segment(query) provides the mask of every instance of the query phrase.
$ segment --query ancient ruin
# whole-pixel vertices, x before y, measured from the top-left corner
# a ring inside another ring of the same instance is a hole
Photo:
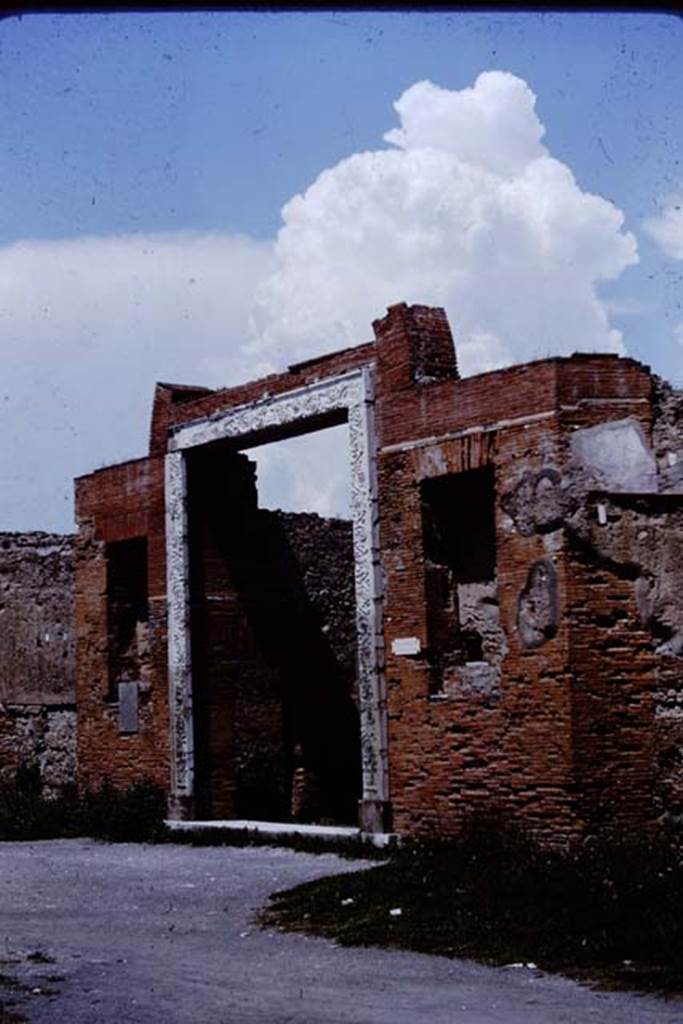
[[[168,790],[170,817],[180,820],[242,819],[358,824],[365,833],[451,834],[472,811],[504,811],[547,842],[564,843],[596,830],[625,832],[683,820],[683,397],[634,360],[596,353],[553,358],[460,379],[447,317],[441,309],[399,304],[374,324],[375,341],[291,366],[287,372],[223,390],[157,384],[148,456],[97,471],[77,480],[74,597],[75,687],[78,712],[78,776],[82,785],[150,778]],[[260,510],[249,448],[343,423],[349,426],[352,523]]]

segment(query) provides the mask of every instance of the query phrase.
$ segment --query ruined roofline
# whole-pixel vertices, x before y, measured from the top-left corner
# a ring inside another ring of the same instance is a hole
[[[439,386],[455,387],[454,394],[464,394],[477,381],[505,385],[507,372],[514,375],[546,366],[587,366],[589,375],[595,369],[612,366],[638,369],[651,377],[651,368],[628,356],[599,352],[579,352],[568,355],[553,355],[460,377],[457,364],[457,337],[454,341],[445,308],[400,302],[389,306],[384,316],[373,322],[374,340],[312,357],[290,364],[286,370],[212,389],[157,385],[150,429],[150,454],[160,454],[166,450],[169,433],[189,421],[209,418],[228,409],[236,409],[281,395],[292,389],[308,387],[320,380],[357,368],[364,362],[377,365],[384,393],[405,389],[434,387],[434,395],[441,394]],[[557,372],[559,406],[563,404],[562,373]]]
[[[269,383],[285,379],[291,376],[295,377],[304,372],[313,371],[318,365],[323,366],[338,358],[355,354],[362,358],[366,353],[362,350],[367,350],[368,361],[375,357],[375,342],[367,342],[356,346],[352,346],[330,352],[289,365],[286,369],[224,386],[205,389],[205,393],[181,404],[190,406],[195,401],[200,401],[207,395],[224,394],[227,398],[232,393],[253,385],[265,385]],[[307,386],[298,384],[295,386]]]
[[[674,391],[677,390],[664,378],[654,376],[649,366],[633,358],[612,353],[588,352],[579,352],[566,356],[556,356],[546,357],[524,363],[516,363],[460,378],[450,382],[453,387],[466,386],[472,381],[504,376],[515,371],[530,369],[551,364],[562,365],[591,360],[609,361],[639,367],[654,380],[660,381]],[[203,389],[203,394],[182,403],[183,407],[189,411],[194,404],[209,395],[224,394],[228,400],[231,393],[253,384],[263,384],[271,380],[280,380],[301,370],[307,370],[334,357],[365,348],[374,349],[375,345],[371,343],[342,350],[297,364],[287,372],[270,375],[227,388]],[[151,453],[114,462],[80,474],[73,479],[76,483],[113,469],[145,462]],[[166,384],[158,382],[157,387],[169,390],[200,391],[200,387],[185,385]],[[169,424],[170,429],[184,425],[182,423]],[[248,405],[264,396],[242,403]],[[444,383],[438,380],[437,385]]]
[[[183,383],[178,383],[162,381],[157,381],[154,387],[173,392],[194,392],[201,394],[211,393],[214,389],[204,385],[194,385]]]
[[[566,355],[545,356],[523,362],[517,362],[482,371],[478,373],[465,375],[452,383],[457,387],[467,382],[497,375],[502,375],[510,372],[534,368],[545,365],[561,365],[598,360],[602,361],[609,360],[615,364],[630,365],[640,368],[654,379],[650,366],[631,356],[623,356],[616,353],[596,351],[579,351]]]
[[[652,372],[651,374],[653,382],[655,386],[665,391],[671,392],[675,396],[683,395],[683,376],[670,380],[656,373]]]
[[[229,391],[253,384],[260,384],[272,380],[307,371],[340,357],[359,352],[363,349],[368,349],[368,355],[372,355],[375,347],[375,341],[370,341],[351,346],[314,356],[288,365],[285,369],[261,376],[239,381],[233,384],[229,384],[213,387],[158,381],[155,386],[171,392],[196,392],[196,398],[188,398],[182,402],[184,406],[202,398],[207,395]]]
[[[336,357],[348,355],[366,347],[371,352],[375,347],[375,340],[358,344],[359,345],[350,346],[317,356],[308,358],[289,365],[288,365],[286,373],[298,373],[302,371],[311,369],[317,365],[331,360]]]
[[[504,369],[513,369],[528,366],[533,366],[543,363],[567,363],[584,361],[588,362],[595,359],[605,360],[638,366],[652,376],[652,372],[650,366],[633,357],[616,353],[597,351],[577,351],[567,355],[546,356],[520,363],[513,363],[506,367],[502,367],[497,370],[491,370],[472,376],[482,376],[489,373],[499,372]]]
[[[74,484],[80,481],[89,479],[99,474],[108,472],[109,470],[121,468],[130,465],[147,462],[149,458],[148,454],[145,455],[110,463],[79,475],[74,478]]]
[[[319,378],[313,377],[302,382],[297,380],[298,373],[308,373],[336,359],[355,352],[360,357],[365,356],[367,350],[368,364],[376,360],[376,345],[371,343],[334,352],[293,365],[288,370],[226,387],[210,390],[196,398],[182,403],[183,411],[182,418],[168,425],[170,430],[183,426],[192,416],[193,407],[209,397],[220,397],[228,408],[236,398],[235,409],[248,406],[289,390],[285,385],[291,380],[292,388],[304,388],[317,382]],[[445,380],[436,379],[417,383],[418,387],[445,384],[456,388],[469,385],[473,381],[496,377],[503,379],[506,374],[549,365],[570,365],[582,362],[597,361],[638,367],[651,377],[651,367],[633,358],[612,353],[592,352],[578,352],[567,356],[551,356],[505,366],[462,377]],[[253,387],[260,390],[251,397],[242,393]],[[353,363],[353,369],[362,364],[359,357],[359,363]],[[270,390],[269,384],[278,385]]]
[[[314,511],[293,511],[259,505],[257,510],[270,513],[279,517],[290,518],[295,518],[301,521],[305,518],[310,519],[314,519],[327,524],[338,523],[345,525],[349,525],[352,521],[351,516],[345,517],[338,515],[327,516]]]
[[[304,362],[284,371],[210,390],[184,401],[173,401],[173,392],[157,387],[155,395],[150,426],[150,454],[165,453],[169,429],[192,418],[201,418],[214,412],[217,407],[224,408],[248,405],[263,398],[298,388],[304,388],[321,380],[370,364],[375,360],[376,348],[375,343],[367,343],[323,355]]]
[[[665,378],[659,377],[653,373],[649,365],[633,357],[610,352],[592,351],[593,352],[579,351],[566,355],[545,356],[523,362],[516,362],[460,377],[450,382],[456,386],[465,382],[522,369],[533,368],[541,365],[562,364],[599,359],[632,365],[642,369],[655,380],[660,381],[674,391],[679,390]],[[331,360],[367,348],[369,356],[374,356],[376,347],[374,341],[341,349],[289,365],[286,370],[216,388],[207,388],[159,383],[158,386],[173,390],[203,391],[201,395],[182,403],[185,406],[190,406],[196,401],[200,401],[207,395],[225,394],[227,399],[231,392],[240,390],[250,385],[265,384],[270,381],[280,380],[290,375],[310,370]],[[433,381],[438,384],[442,381]]]

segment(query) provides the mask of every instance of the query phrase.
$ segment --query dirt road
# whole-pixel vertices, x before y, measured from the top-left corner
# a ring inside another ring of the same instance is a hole
[[[84,839],[33,843],[0,843],[0,971],[27,986],[17,993],[0,986],[0,1000],[16,995],[18,1009],[34,1024],[321,1024],[660,1024],[683,1024],[683,1004],[623,993],[599,993],[525,967],[489,968],[466,962],[395,951],[340,948],[325,940],[259,930],[252,916],[274,890],[359,866],[331,855],[315,856],[268,848],[237,849],[178,846],[105,845]]]

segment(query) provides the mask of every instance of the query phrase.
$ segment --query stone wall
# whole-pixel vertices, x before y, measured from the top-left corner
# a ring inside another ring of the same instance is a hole
[[[38,763],[47,791],[54,791],[76,779],[76,709],[74,689],[74,657],[75,639],[72,621],[74,574],[74,537],[38,533],[0,533],[0,770],[13,771],[19,763]],[[352,692],[355,681],[355,643],[353,561],[350,523],[314,515],[260,511],[266,533],[281,538],[277,543],[287,557],[293,585],[300,587],[313,610],[316,623]],[[99,713],[107,728],[118,725],[118,692],[112,692],[112,674],[142,682],[138,713],[144,720],[158,673],[150,653],[163,641],[163,621],[141,621],[131,632],[130,644],[122,643],[114,622],[108,624],[110,670],[106,675],[107,692],[99,695]],[[145,765],[131,760],[129,775],[118,780],[121,785],[145,774]],[[257,728],[259,717],[246,701],[244,718]],[[109,593],[108,601],[120,611],[120,595]],[[251,747],[264,738],[251,736]],[[114,565],[114,576],[126,570]],[[130,736],[120,738],[122,743],[130,742]]]
[[[40,533],[0,533],[0,770],[13,771],[20,762],[39,764],[46,789],[55,790],[75,779],[75,748],[76,718],[74,688],[74,640],[72,628],[73,537]]]
[[[13,773],[19,765],[38,765],[43,783],[43,791],[49,795],[59,792],[63,787],[76,782],[76,711],[74,703],[59,705],[4,703],[0,708],[0,775]]]
[[[354,573],[352,525],[348,520],[324,518],[313,513],[286,513],[279,510],[265,513],[279,523],[299,572],[301,584],[313,607],[323,635],[327,638],[335,659],[348,683],[350,690],[355,693],[356,677],[356,639]]]

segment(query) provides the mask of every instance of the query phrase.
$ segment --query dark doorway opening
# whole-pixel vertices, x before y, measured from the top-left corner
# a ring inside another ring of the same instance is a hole
[[[121,541],[108,543],[106,547],[107,579],[107,620],[109,661],[108,700],[118,701],[118,687],[121,682],[138,681],[144,674],[144,666],[149,657],[147,636],[148,608],[148,563],[147,538],[142,537]]]
[[[225,441],[191,450],[187,460],[191,643],[192,647],[196,816],[200,819],[237,819],[355,825],[361,789],[359,720],[355,690],[355,604],[353,596],[353,555],[350,523],[258,508],[254,463]]]
[[[458,675],[459,668],[466,665],[479,665],[498,658],[500,642],[497,622],[495,518],[495,486],[493,466],[426,480],[421,483],[421,492],[428,654],[431,670],[431,689],[434,694],[441,692],[449,676]]]

